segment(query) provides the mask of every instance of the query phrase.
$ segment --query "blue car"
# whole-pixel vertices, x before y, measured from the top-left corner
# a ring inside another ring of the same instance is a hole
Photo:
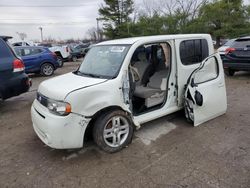
[[[21,57],[25,65],[25,72],[28,73],[39,73],[44,76],[49,76],[53,75],[54,71],[59,67],[59,63],[58,63],[56,54],[52,52],[47,48],[43,47],[36,47],[29,46],[25,47],[15,47],[15,52],[16,50],[17,55]]]

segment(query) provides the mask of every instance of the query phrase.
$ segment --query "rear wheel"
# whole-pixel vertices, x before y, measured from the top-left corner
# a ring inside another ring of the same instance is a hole
[[[63,59],[61,56],[57,56],[57,61],[59,65],[59,67],[63,67],[64,64]]]
[[[227,69],[224,71],[227,76],[234,76],[235,72],[236,71],[231,69]]]
[[[41,67],[40,73],[44,76],[49,76],[53,75],[54,71],[54,66],[52,64],[48,63],[44,63]]]
[[[119,151],[129,144],[131,141],[133,136],[133,132],[134,130],[132,122],[130,118],[125,112],[119,110],[115,110],[117,111],[108,112],[101,115],[96,121],[94,125],[93,132],[93,137],[96,144],[103,150],[109,153],[113,153]]]

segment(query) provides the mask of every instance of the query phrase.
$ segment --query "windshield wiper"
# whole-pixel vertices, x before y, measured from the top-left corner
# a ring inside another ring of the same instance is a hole
[[[102,78],[102,76],[89,73],[84,73],[78,70],[78,71],[75,72],[76,74],[82,76],[86,76],[96,78]]]

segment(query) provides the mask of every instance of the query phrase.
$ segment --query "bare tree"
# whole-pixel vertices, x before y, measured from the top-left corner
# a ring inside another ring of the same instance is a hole
[[[90,38],[92,41],[97,41],[98,37],[97,28],[93,27],[89,29],[88,28],[87,34]]]
[[[97,42],[98,41],[102,41],[103,39],[103,32],[100,28],[97,32],[97,28],[95,27],[91,27],[93,28],[88,29],[87,34],[89,38],[93,41]]]
[[[27,39],[27,34],[22,32],[16,32],[19,37],[23,42],[26,37]]]
[[[140,5],[140,13],[147,16],[151,17],[154,13],[171,16],[177,13],[177,12],[187,16],[188,18],[192,20],[193,19],[197,16],[199,8],[203,5],[210,1],[208,0],[161,0],[143,0],[143,4]]]

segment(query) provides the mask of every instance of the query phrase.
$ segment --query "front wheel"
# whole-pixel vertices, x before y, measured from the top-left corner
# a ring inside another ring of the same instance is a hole
[[[41,67],[40,73],[44,76],[49,76],[53,75],[54,71],[54,66],[52,64],[48,63],[44,63]]]
[[[60,68],[63,67],[64,64],[63,59],[61,56],[57,56],[57,61],[59,65]]]
[[[133,132],[134,130],[132,122],[130,118],[125,112],[118,110],[116,111],[108,112],[101,115],[96,121],[94,125],[93,132],[93,137],[96,144],[103,150],[109,153],[113,153],[119,151],[128,145],[131,141],[133,136]]]
[[[72,59],[73,62],[76,62],[77,61],[77,57],[75,56],[73,56]]]

